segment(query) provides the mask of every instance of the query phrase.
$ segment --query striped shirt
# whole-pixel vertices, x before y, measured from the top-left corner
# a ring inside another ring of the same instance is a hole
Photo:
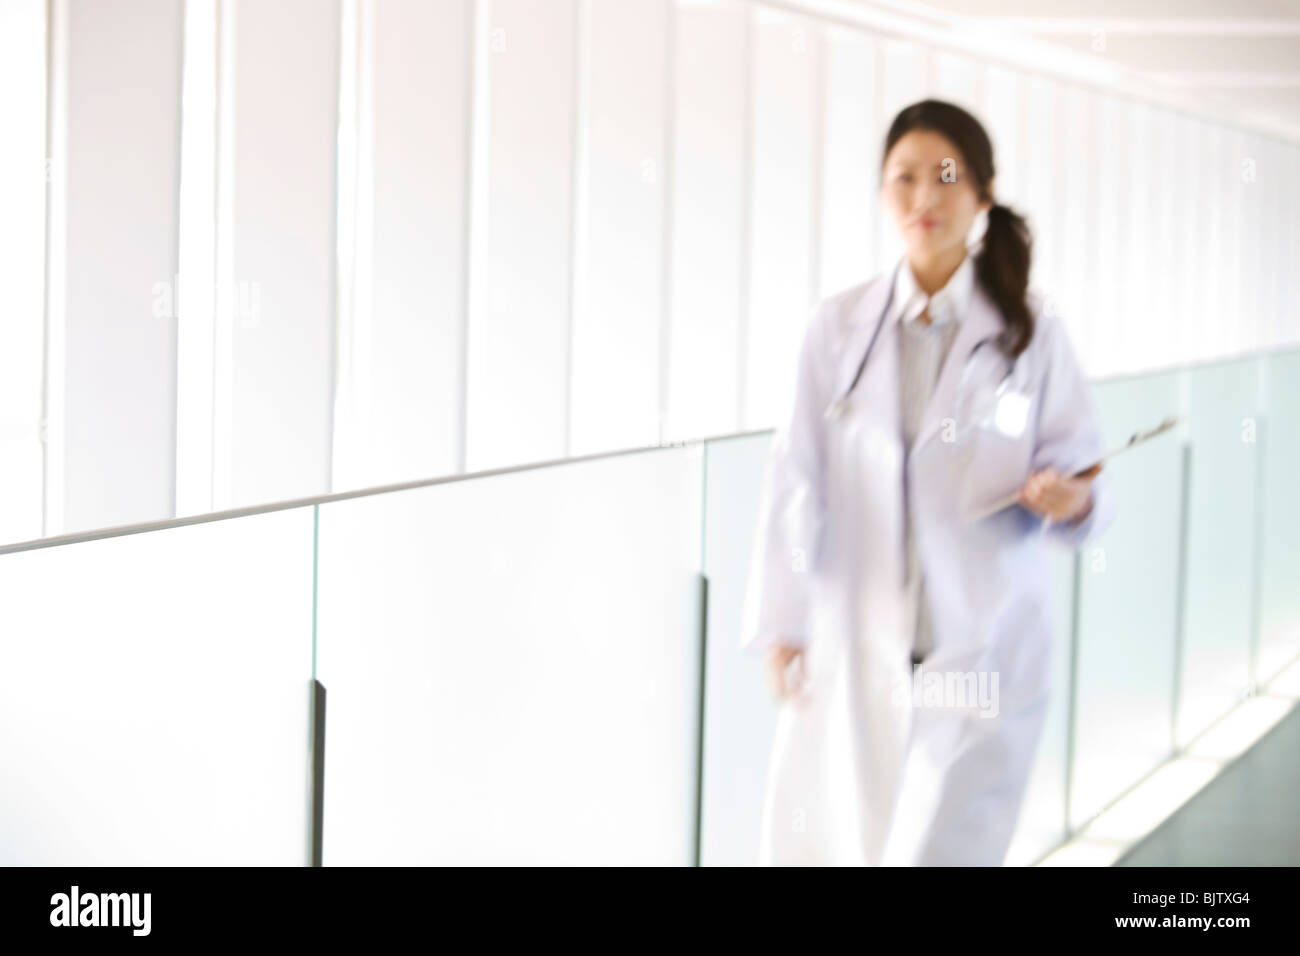
[[[959,320],[969,306],[975,278],[973,257],[968,254],[946,285],[930,298],[919,288],[909,266],[903,262],[896,281],[892,318],[902,324],[897,337],[898,349],[900,424],[905,450],[910,451],[920,431],[923,415],[959,327]],[[913,644],[913,661],[924,659],[933,649],[932,621],[913,528],[912,504],[908,496],[908,480],[904,479],[905,575],[904,582],[908,612],[907,625]],[[927,325],[918,319],[927,309],[931,322]]]

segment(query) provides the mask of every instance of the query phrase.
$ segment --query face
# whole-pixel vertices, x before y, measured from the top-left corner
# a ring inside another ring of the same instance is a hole
[[[963,249],[977,212],[990,208],[992,202],[979,200],[977,184],[955,145],[940,133],[920,129],[907,132],[895,143],[885,160],[881,190],[882,205],[890,212],[910,259],[914,262],[946,259]]]

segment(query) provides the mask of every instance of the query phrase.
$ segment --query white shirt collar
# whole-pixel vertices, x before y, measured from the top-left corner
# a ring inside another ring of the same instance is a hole
[[[953,320],[960,320],[969,308],[975,284],[974,250],[970,250],[945,286],[929,297],[920,288],[905,255],[900,262],[894,288],[894,299],[891,309],[891,321],[912,321],[925,311],[928,303],[932,329]]]

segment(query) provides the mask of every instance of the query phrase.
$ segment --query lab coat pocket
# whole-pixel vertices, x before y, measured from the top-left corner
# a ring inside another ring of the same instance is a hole
[[[994,502],[1015,492],[1028,477],[1032,455],[1032,430],[1028,426],[1031,400],[1017,392],[1004,392],[991,407],[989,415],[969,427],[964,456],[960,498],[962,512],[968,515],[977,513]]]

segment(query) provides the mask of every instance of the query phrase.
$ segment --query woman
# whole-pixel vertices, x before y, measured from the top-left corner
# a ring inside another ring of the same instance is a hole
[[[1047,542],[1075,548],[1101,532],[1113,517],[1112,491],[1094,466],[1102,451],[1091,395],[1061,324],[1027,288],[1031,246],[1025,220],[993,199],[994,167],[990,139],[974,116],[950,103],[926,99],[901,111],[888,130],[882,156],[881,199],[904,240],[905,254],[894,270],[829,297],[814,310],[803,337],[792,411],[777,432],[768,465],[745,607],[742,648],[765,653],[774,691],[783,700],[767,780],[760,863],[900,865],[1000,865],[1012,836],[1047,704],[1052,646]],[[1010,494],[1017,503],[986,514]]]

